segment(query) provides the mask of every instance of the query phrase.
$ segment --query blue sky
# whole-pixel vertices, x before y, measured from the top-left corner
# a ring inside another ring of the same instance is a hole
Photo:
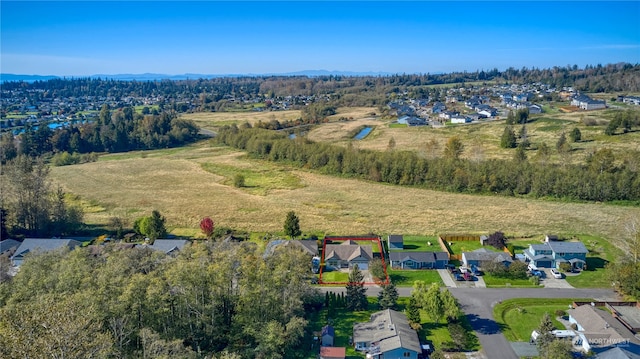
[[[623,62],[640,63],[640,1],[610,2],[498,1],[354,2],[248,2],[98,1],[44,2],[1,0],[0,72],[7,73],[75,76],[99,74],[146,73],[181,74],[187,73],[218,74],[280,73],[307,70],[407,73],[429,73],[513,67],[543,67]]]

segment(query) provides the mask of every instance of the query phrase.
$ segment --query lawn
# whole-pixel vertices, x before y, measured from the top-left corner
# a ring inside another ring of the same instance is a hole
[[[573,286],[577,288],[609,288],[612,282],[608,279],[605,267],[606,263],[614,260],[622,254],[618,248],[613,246],[610,242],[602,238],[594,236],[581,234],[575,236],[583,242],[589,251],[586,259],[587,265],[587,269],[576,275],[570,274],[566,276],[566,281]]]
[[[528,288],[543,288],[538,285],[534,285],[527,279],[512,279],[496,277],[489,274],[484,274],[483,278],[488,289],[489,288],[503,288],[507,287]]]
[[[464,252],[470,252],[482,248],[492,251],[498,252],[501,251],[492,246],[488,245],[483,246],[479,241],[449,241],[451,248],[454,254],[460,254],[460,255]]]
[[[407,235],[403,235],[403,251],[415,251],[438,252],[443,250],[438,244],[436,236],[429,236]],[[428,244],[431,243],[431,245]]]
[[[335,271],[331,271],[325,272],[323,271],[321,276],[323,284],[324,283],[338,282],[341,283],[347,283],[349,274],[345,272]]]
[[[532,331],[539,326],[542,317],[545,312],[549,313],[553,322],[557,329],[566,329],[555,318],[555,310],[561,310],[566,311],[571,303],[575,301],[592,301],[592,299],[556,299],[534,298],[518,298],[503,301],[494,307],[493,314],[494,319],[500,326],[505,336],[508,341],[529,341],[530,337]]]
[[[443,286],[442,280],[437,270],[402,270],[388,269],[388,274],[391,281],[393,283],[398,287],[412,287],[415,281],[419,280],[424,282],[428,284],[435,282],[442,286]]]

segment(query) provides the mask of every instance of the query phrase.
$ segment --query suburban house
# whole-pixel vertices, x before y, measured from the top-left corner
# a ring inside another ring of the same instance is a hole
[[[530,114],[539,114],[543,112],[542,106],[541,106],[537,104],[532,104],[528,106],[529,115]]]
[[[509,254],[505,252],[498,252],[490,251],[484,248],[480,248],[471,252],[463,252],[461,257],[465,267],[482,267],[483,263],[496,262],[508,266],[514,261]]]
[[[570,104],[584,110],[590,110],[603,109],[607,107],[605,101],[595,100],[586,95],[581,94],[574,96]]]
[[[584,304],[568,310],[569,322],[576,325],[578,335],[574,339],[574,345],[580,347],[586,352],[597,348],[612,347],[617,344],[626,345],[632,344],[639,345],[640,341],[630,330],[608,312],[593,305],[588,304]]]
[[[628,346],[622,347],[616,347],[610,348],[596,354],[594,359],[640,359],[640,349],[637,348],[634,350]]]
[[[363,351],[367,354],[367,358],[376,359],[404,359],[406,358],[417,359],[422,350],[417,333],[410,326],[407,318],[405,314],[389,309],[372,314],[368,322],[354,324],[353,333],[353,341],[356,350]]]
[[[586,256],[588,251],[582,242],[569,242],[548,240],[547,242],[539,244],[530,244],[528,248],[523,251],[527,261],[540,268],[559,268],[561,263],[570,263],[573,270],[579,270],[584,269],[586,262]]]
[[[469,117],[462,115],[454,115],[456,116],[451,116],[450,121],[451,119],[451,123],[468,123],[472,122],[472,119]]]
[[[446,252],[389,252],[389,259],[392,267],[402,269],[444,269],[448,263],[449,257]]]
[[[321,338],[321,346],[326,346],[331,347],[335,344],[334,343],[335,334],[333,326],[327,325],[322,328],[321,335],[320,340]]]
[[[60,239],[38,238],[26,238],[16,250],[11,258],[12,264],[15,266],[20,266],[24,260],[25,256],[30,253],[41,253],[56,250],[64,247],[71,249],[81,245],[81,242],[73,239]]]
[[[21,243],[15,240],[11,239],[5,239],[7,240],[0,241],[0,255],[13,250],[20,246]]]
[[[427,124],[427,120],[418,117],[410,116],[403,116],[399,118],[398,117],[397,123],[400,124],[405,124],[408,126],[423,126]]]
[[[404,248],[403,241],[403,235],[389,235],[388,238],[388,249],[391,250],[401,250]]]
[[[367,270],[369,262],[373,259],[372,246],[369,244],[365,246],[358,245],[356,241],[348,240],[338,244],[326,244],[324,252],[324,260],[326,265],[337,269],[342,268],[351,268],[357,264],[360,269]]]
[[[320,350],[320,359],[344,359],[346,355],[346,348],[344,347],[321,347]]]
[[[296,246],[300,248],[307,254],[311,256],[317,256],[319,253],[317,240],[292,240],[284,242],[291,245]]]
[[[164,254],[172,255],[176,254],[186,245],[190,243],[188,240],[174,239],[155,239],[151,245],[148,245],[148,248],[159,251],[166,253]]]

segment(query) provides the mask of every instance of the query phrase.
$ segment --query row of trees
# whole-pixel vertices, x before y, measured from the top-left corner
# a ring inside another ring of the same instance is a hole
[[[324,296],[309,286],[310,267],[299,264],[308,262],[307,257],[298,249],[288,246],[280,248],[266,259],[253,243],[221,243],[204,241],[185,247],[176,258],[145,248],[125,249],[114,244],[104,245],[93,250],[79,249],[63,252],[52,252],[32,257],[22,265],[20,272],[9,282],[0,284],[0,356],[6,358],[40,357],[44,354],[67,358],[191,358],[207,356],[230,358],[305,358],[311,340],[306,316],[322,307]]]
[[[2,211],[2,239],[6,238],[9,233],[19,236],[62,236],[72,234],[79,230],[82,223],[83,215],[82,209],[78,206],[68,204],[65,192],[59,187],[54,187],[49,178],[49,167],[40,159],[36,160],[21,154],[4,165],[0,185],[0,207]]]
[[[28,124],[17,140],[9,133],[5,133],[0,139],[0,151],[3,163],[21,154],[36,157],[52,152],[61,153],[119,152],[134,150],[151,149],[179,146],[194,141],[198,137],[199,128],[191,121],[180,119],[172,112],[164,112],[158,115],[148,115],[136,114],[132,107],[126,107],[115,110],[111,110],[108,105],[104,105],[96,121],[51,130],[48,126],[41,125],[35,128]]]
[[[221,130],[216,138],[218,142],[247,151],[253,156],[267,160],[283,162],[333,175],[356,177],[393,184],[417,186],[433,189],[459,192],[563,198],[575,200],[602,201],[624,200],[633,201],[640,200],[640,177],[638,173],[637,158],[629,157],[627,162],[620,165],[610,159],[614,155],[604,148],[593,154],[585,165],[549,164],[541,157],[539,161],[528,161],[526,157],[518,161],[500,160],[496,159],[476,161],[459,158],[464,150],[464,144],[456,137],[449,138],[441,157],[430,156],[425,158],[416,153],[405,151],[395,151],[377,152],[321,143],[315,143],[304,138],[288,139],[285,134],[259,129],[230,126]]]

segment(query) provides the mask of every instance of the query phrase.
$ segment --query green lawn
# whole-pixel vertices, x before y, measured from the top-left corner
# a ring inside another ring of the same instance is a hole
[[[443,284],[441,278],[436,270],[402,270],[388,269],[388,274],[391,281],[393,283],[398,287],[412,287],[415,281],[419,280],[423,281],[428,284],[435,282],[442,286]]]
[[[390,123],[389,126],[389,128],[405,128],[409,126],[406,124],[394,123]]]
[[[607,241],[599,237],[588,235],[574,235],[583,242],[589,251],[586,260],[588,268],[577,275],[567,275],[566,279],[568,283],[577,288],[607,288],[611,287],[611,283],[607,276],[605,268],[606,263],[614,260],[622,254],[619,249]],[[570,238],[573,237],[569,235],[566,237]]]
[[[529,248],[530,243],[531,244],[541,244],[543,240],[539,239],[516,239],[507,241],[507,244],[512,244],[514,249],[515,254],[521,254],[525,249]]]
[[[470,252],[482,248],[484,248],[490,251],[501,251],[493,247],[488,245],[482,246],[478,239],[478,241],[449,241],[450,247],[454,254],[461,254],[464,252]]]
[[[532,284],[528,279],[511,279],[496,277],[489,274],[484,274],[483,278],[487,287],[490,288],[519,287],[517,288],[542,288],[541,286],[537,286]]]
[[[437,241],[437,236],[428,236],[408,235],[404,235],[403,238],[403,251],[429,251],[438,252],[442,250]],[[429,247],[429,242],[431,244]]]
[[[322,275],[322,282],[336,282],[345,283],[345,285],[348,281],[348,273],[344,272],[336,271],[330,271],[328,272],[323,272]]]
[[[545,311],[549,313],[556,328],[561,329],[566,329],[555,318],[555,310],[567,310],[569,305],[575,301],[590,301],[593,299],[574,299],[566,298],[556,299],[534,298],[518,298],[504,301],[494,307],[493,315],[495,320],[501,328],[507,340],[512,341],[528,341],[533,330],[539,325]]]

